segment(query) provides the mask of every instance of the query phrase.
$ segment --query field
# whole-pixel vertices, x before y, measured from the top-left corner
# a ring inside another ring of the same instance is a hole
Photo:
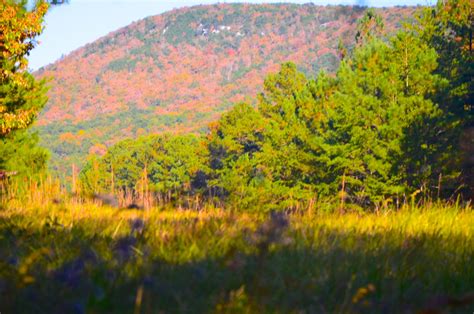
[[[376,214],[333,214],[318,212],[317,207],[314,212],[262,215],[211,208],[203,211],[179,210],[120,210],[90,202],[65,201],[36,199],[36,202],[12,200],[4,204],[0,214],[0,312],[5,313],[175,313],[408,313],[472,313],[474,309],[474,213],[471,207],[458,205],[428,204],[422,207],[408,206],[398,211],[388,211]]]
[[[27,1],[7,0],[0,3],[0,74],[0,314],[23,313],[460,313],[474,314],[474,136],[473,83],[472,0],[438,0],[436,5],[377,9],[361,6],[329,6],[278,4],[222,4],[181,8],[130,24],[76,51],[33,75],[28,68],[28,58],[48,20],[48,3],[65,1]]]

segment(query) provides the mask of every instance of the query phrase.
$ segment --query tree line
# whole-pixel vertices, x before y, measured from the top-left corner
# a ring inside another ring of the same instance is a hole
[[[101,158],[92,156],[80,174],[80,185],[83,193],[127,193],[144,201],[151,199],[163,204],[183,205],[210,203],[251,210],[288,209],[306,208],[323,198],[341,209],[380,208],[399,205],[415,197],[449,199],[454,197],[473,198],[473,84],[472,35],[473,19],[469,0],[450,0],[421,10],[414,23],[408,24],[395,35],[386,35],[383,30],[383,20],[370,8],[359,23],[355,47],[347,48],[340,44],[341,63],[335,74],[320,72],[315,79],[307,77],[292,63],[284,63],[278,73],[272,74],[265,79],[262,93],[257,96],[256,106],[240,103],[209,126],[209,131],[202,135],[156,135],[121,142],[114,146]],[[47,5],[40,1],[34,10],[25,10],[25,2],[8,1],[2,3],[1,79],[0,128],[0,169],[21,169],[22,176],[30,176],[44,171],[48,152],[36,146],[37,138],[27,130],[45,103],[45,81],[36,81],[27,70],[27,55],[34,46],[34,39],[42,30],[41,26]]]
[[[390,36],[383,36],[383,23],[373,10],[369,10],[359,24],[356,46],[349,52],[340,46],[342,62],[334,76],[321,71],[316,78],[308,78],[292,63],[284,63],[279,72],[268,76],[264,82],[263,92],[257,96],[257,107],[241,102],[210,126],[206,135],[156,135],[134,140],[126,140],[112,147],[104,157],[91,159],[81,173],[83,190],[92,193],[126,191],[143,195],[144,189],[161,201],[187,205],[193,199],[249,210],[286,209],[306,208],[322,198],[342,209],[379,208],[400,205],[414,197],[435,198],[472,197],[472,134],[473,126],[472,103],[472,16],[469,1],[445,1],[421,10],[415,23],[404,27],[402,31]]]

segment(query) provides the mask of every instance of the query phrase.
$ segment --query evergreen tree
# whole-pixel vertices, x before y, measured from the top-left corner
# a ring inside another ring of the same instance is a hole
[[[278,197],[283,207],[292,208],[313,197],[315,193],[314,185],[321,177],[321,168],[317,166],[316,152],[319,148],[315,136],[319,135],[315,128],[317,124],[315,118],[321,115],[321,109],[315,99],[310,87],[313,83],[306,78],[304,74],[298,71],[294,63],[284,63],[279,72],[268,76],[264,83],[264,91],[259,97],[259,111],[268,121],[265,136],[265,142],[260,155],[260,161],[262,165],[271,176],[273,193]]]
[[[268,175],[260,165],[259,154],[264,143],[264,135],[267,122],[261,114],[248,104],[238,104],[229,112],[225,114],[215,123],[210,125],[210,131],[207,137],[207,143],[210,156],[211,178],[209,185],[212,196],[216,196],[226,201],[226,203],[251,209],[256,205],[264,205],[272,202],[267,193]]]
[[[207,151],[199,138],[191,134],[187,135],[177,135],[163,134],[165,135],[143,137],[136,140],[131,139],[122,141],[112,146],[102,158],[92,156],[80,173],[82,192],[86,194],[130,192],[136,195],[141,194],[145,191],[156,194],[162,199],[179,203],[184,196],[190,196],[205,188],[206,182],[202,183],[196,182],[201,179],[206,179],[207,173]]]
[[[359,19],[357,24],[356,43],[360,46],[364,44],[374,38],[379,37],[383,34],[384,28],[384,23],[382,17],[376,13],[375,9],[369,7],[366,11],[363,17]]]
[[[425,43],[436,50],[439,64],[436,73],[445,79],[444,85],[437,89],[433,96],[434,101],[438,102],[443,112],[443,123],[445,127],[444,132],[437,137],[445,143],[445,159],[454,158],[450,163],[446,163],[442,173],[448,180],[443,180],[450,195],[462,184],[468,198],[474,197],[474,150],[474,82],[472,78],[474,74],[473,35],[474,19],[471,0],[447,0],[438,1],[437,5],[423,10],[419,17],[419,22],[414,29]],[[455,176],[455,170],[460,170],[459,176]],[[449,180],[451,178],[458,178],[461,180]]]
[[[38,138],[37,134],[29,134],[26,130],[13,132],[0,140],[0,169],[4,169],[17,172],[21,177],[35,178],[45,172],[49,155],[48,151],[38,146]]]
[[[329,127],[325,136],[325,155],[329,156],[327,167],[339,175],[333,182],[332,191],[337,185],[350,201],[360,205],[379,204],[386,199],[407,192],[407,188],[415,188],[425,182],[420,178],[432,174],[426,167],[428,163],[418,165],[419,159],[410,159],[412,152],[420,152],[424,156],[429,155],[431,147],[426,136],[421,137],[415,142],[405,142],[408,130],[417,119],[422,119],[422,123],[428,123],[428,118],[434,119],[439,113],[433,103],[427,98],[437,79],[432,73],[436,66],[436,56],[434,51],[416,41],[412,35],[401,32],[388,43],[373,39],[355,50],[353,58],[342,63],[337,75],[337,89],[333,96],[334,109],[329,112]],[[411,178],[417,178],[424,182],[408,182]],[[430,130],[430,125],[424,125],[426,129]]]

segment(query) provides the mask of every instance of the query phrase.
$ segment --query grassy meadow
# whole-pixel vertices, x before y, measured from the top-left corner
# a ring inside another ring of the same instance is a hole
[[[388,313],[474,313],[474,132],[473,27],[472,0],[440,0],[415,8],[394,8],[392,12],[361,6],[211,5],[180,9],[131,24],[32,74],[27,59],[46,25],[48,6],[70,1],[0,1],[0,251],[0,314],[21,313]],[[53,141],[53,158],[48,168],[49,151],[39,144]],[[37,119],[42,138],[30,128]],[[213,119],[207,127],[195,122]]]
[[[474,309],[474,213],[469,205],[428,204],[424,206],[407,206],[397,211],[339,214],[319,212],[317,205],[313,211],[287,214],[252,214],[215,208],[198,211],[162,209],[138,210],[123,210],[72,198],[62,201],[37,194],[30,194],[30,199],[4,201],[0,213],[0,309],[2,313],[243,313],[443,313],[471,313]]]

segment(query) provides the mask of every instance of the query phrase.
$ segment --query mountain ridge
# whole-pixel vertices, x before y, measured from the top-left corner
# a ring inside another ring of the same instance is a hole
[[[39,70],[34,74],[39,78],[52,76],[52,87],[49,93],[50,99],[36,126],[43,140],[43,145],[53,151],[52,166],[56,172],[64,173],[71,163],[81,164],[87,154],[103,154],[107,147],[124,138],[163,132],[199,132],[235,103],[242,102],[253,103],[254,96],[259,93],[264,77],[269,73],[277,71],[282,62],[293,60],[306,75],[313,76],[322,69],[332,73],[339,63],[337,46],[340,37],[346,46],[353,47],[357,21],[366,8],[351,6],[327,6],[288,4],[216,4],[181,8],[134,22],[72,52],[60,60]],[[385,18],[387,31],[391,32],[399,27],[401,20],[409,17],[414,11],[414,7],[397,7],[375,10]]]

